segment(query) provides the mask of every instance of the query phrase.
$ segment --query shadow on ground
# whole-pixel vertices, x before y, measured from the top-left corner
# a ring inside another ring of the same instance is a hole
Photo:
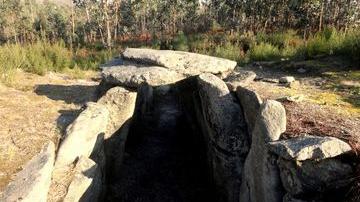
[[[36,86],[35,91],[36,94],[41,95],[47,96],[49,98],[56,101],[60,100],[64,101],[69,104],[83,104],[90,101],[94,101],[95,100],[94,96],[95,90],[96,92],[97,85],[57,85],[47,84],[45,85],[40,85]]]
[[[73,109],[75,110],[59,110],[60,115],[61,114],[57,119],[56,121],[58,129],[61,131],[61,134],[65,134],[65,131],[68,126],[75,121],[76,118],[78,117],[82,110],[81,109],[77,110]]]

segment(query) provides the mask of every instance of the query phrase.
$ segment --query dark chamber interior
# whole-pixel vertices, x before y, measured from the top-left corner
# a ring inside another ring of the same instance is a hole
[[[105,197],[106,201],[135,202],[150,202],[185,201],[183,202],[217,201],[214,186],[210,177],[206,155],[206,149],[203,136],[193,120],[189,120],[185,109],[179,100],[179,96],[174,89],[154,89],[151,104],[147,104],[148,109],[145,113],[133,115],[137,117],[131,125],[128,137],[126,142],[125,153],[121,166],[116,169],[111,171],[112,175],[107,174],[107,189]]]

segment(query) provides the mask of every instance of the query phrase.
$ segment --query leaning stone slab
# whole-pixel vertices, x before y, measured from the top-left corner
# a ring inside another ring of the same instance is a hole
[[[246,159],[243,177],[243,180],[240,191],[240,201],[245,202],[260,202],[258,201],[276,202],[281,201],[284,195],[280,177],[279,169],[277,163],[277,157],[270,152],[267,147],[267,142],[278,140],[280,136],[286,129],[286,113],[284,107],[277,101],[268,100],[261,105],[252,136],[252,142],[250,152]]]
[[[257,75],[252,71],[246,71],[242,70],[240,71],[231,73],[229,76],[224,79],[230,91],[235,91],[238,86],[242,86],[243,87],[247,86],[253,81],[254,81]]]
[[[67,193],[63,201],[66,202],[71,202],[84,201],[82,202],[91,201],[99,201],[102,190],[101,179],[101,170],[95,162],[90,159],[85,157],[81,157],[78,162],[76,166],[74,176],[68,188]]]
[[[0,201],[9,202],[17,201],[30,202],[47,202],[47,194],[50,186],[51,180],[51,175],[53,167],[55,155],[55,146],[53,142],[49,142],[42,150],[39,154],[32,158],[25,166],[23,170],[19,172],[13,182],[10,183],[6,188]]]
[[[260,107],[262,103],[262,99],[260,97],[256,92],[249,89],[248,88],[239,86],[236,91],[237,96],[240,101],[242,108],[243,108],[244,114],[248,128],[250,141],[251,139],[251,135],[254,129],[255,124],[257,116],[259,113]]]
[[[246,125],[241,108],[229,91],[225,83],[220,79],[214,75],[210,74],[201,74],[197,79],[199,90],[199,95],[202,108],[203,124],[201,124],[203,128],[202,130],[206,138],[208,145],[208,158],[212,174],[219,191],[221,194],[222,201],[239,201],[239,190],[240,188],[244,162],[249,149],[248,137]]]
[[[120,66],[116,66],[105,68],[102,72],[102,77],[104,81],[108,84],[117,85],[126,87],[131,88],[136,88],[145,83],[154,86],[164,85],[174,83],[184,78],[184,75],[175,71],[161,67],[155,66],[145,66],[125,65]]]
[[[331,190],[337,190],[346,186],[352,181],[350,179],[353,175],[353,170],[351,166],[336,159],[326,159],[318,162],[309,160],[300,162],[301,161],[289,161],[284,159],[280,159],[279,164],[282,182],[287,192],[293,196],[301,198],[302,195],[314,195],[321,198],[321,193]]]
[[[70,126],[68,127],[64,141],[61,144],[57,156],[55,164],[56,167],[60,167],[67,166],[71,164],[77,159],[81,156],[89,157],[93,153],[95,148],[101,148],[100,144],[102,144],[101,140],[104,138],[99,138],[99,136],[103,136],[105,134],[108,122],[109,116],[109,112],[105,106],[100,104],[94,103],[88,103],[86,108]]]
[[[208,73],[217,74],[234,70],[237,64],[235,61],[204,55],[193,53],[179,51],[165,50],[141,49],[127,48],[123,54],[124,59],[135,61],[148,64],[156,65],[168,68],[168,69],[177,70],[175,71],[189,75],[197,75],[203,73]]]
[[[348,144],[343,141],[333,137],[306,136],[294,138],[287,140],[280,141],[274,142],[269,143],[269,147],[271,151],[275,153],[281,157],[289,160],[293,160],[302,161],[310,159],[313,160],[319,160],[334,157],[350,151],[352,150],[349,144]]]
[[[121,87],[115,87],[107,91],[107,92],[103,97],[98,100],[98,103],[102,104],[108,109],[109,113],[109,121],[107,129],[105,136],[105,140],[106,139],[110,138],[116,131],[120,129],[123,124],[131,118],[134,112],[136,100],[137,93],[129,91]]]

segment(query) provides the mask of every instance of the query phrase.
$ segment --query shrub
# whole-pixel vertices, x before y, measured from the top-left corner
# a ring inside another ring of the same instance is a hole
[[[334,29],[328,28],[327,28],[322,31],[317,33],[307,41],[307,43],[304,48],[304,52],[306,57],[311,58],[318,56],[331,55],[338,54],[342,52],[344,53],[341,54],[346,54],[342,50],[347,37],[348,37],[345,33],[339,32]]]
[[[360,64],[360,29],[356,29],[358,30],[350,30],[346,35],[340,47],[338,48],[337,53],[338,54],[350,57],[351,60],[356,64]]]
[[[262,43],[256,45],[251,48],[249,55],[250,59],[254,61],[266,61],[270,60],[279,59],[281,56],[279,48],[276,47],[271,44],[267,43],[260,42]]]
[[[187,36],[182,32],[180,32],[174,39],[172,43],[173,49],[175,50],[184,51],[188,51],[189,49]]]
[[[97,70],[100,64],[104,63],[112,58],[114,54],[114,51],[101,50],[101,51],[94,50],[80,49],[74,55],[70,50],[66,48],[63,42],[60,42],[52,44],[47,42],[40,42],[40,41],[33,44],[22,45],[16,44],[6,44],[0,47],[0,81],[6,84],[10,84],[13,78],[13,75],[16,69],[22,69],[28,72],[43,75],[49,71],[59,72],[68,71],[68,69],[75,69],[74,72],[79,73],[80,70]]]
[[[229,42],[222,46],[217,46],[213,55],[219,57],[225,58],[236,61],[241,62],[243,62],[245,56],[244,55],[241,48],[240,47]]]

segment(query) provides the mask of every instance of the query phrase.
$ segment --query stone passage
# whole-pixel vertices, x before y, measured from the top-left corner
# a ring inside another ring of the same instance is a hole
[[[109,186],[107,194],[106,201],[121,201],[125,202],[138,201],[148,202],[157,201],[215,201],[214,187],[211,182],[207,171],[206,156],[204,146],[200,135],[193,131],[178,101],[178,95],[175,94],[174,90],[165,88],[155,88],[153,92],[152,100],[148,100],[147,106],[136,106],[150,109],[140,113],[135,121],[129,133],[128,139],[126,144],[125,155],[121,169],[115,172],[115,175],[109,177]],[[148,98],[138,98],[141,99],[150,99]]]
[[[286,111],[280,102],[269,100],[262,101],[259,94],[243,87],[250,84],[256,75],[250,72],[233,72],[236,62],[192,53],[138,49],[127,49],[123,55],[124,61],[116,61],[103,68],[102,75],[103,79],[98,89],[99,100],[95,103],[87,103],[79,117],[69,126],[63,140],[57,150],[51,142],[41,152],[30,161],[0,196],[0,201],[74,202],[78,201],[85,202],[117,201],[122,202],[195,202],[199,201],[214,202],[300,202],[306,201],[321,202],[343,201],[351,183],[356,178],[354,171],[356,166],[350,145],[336,138],[305,135],[285,140],[282,134],[286,129]]]

